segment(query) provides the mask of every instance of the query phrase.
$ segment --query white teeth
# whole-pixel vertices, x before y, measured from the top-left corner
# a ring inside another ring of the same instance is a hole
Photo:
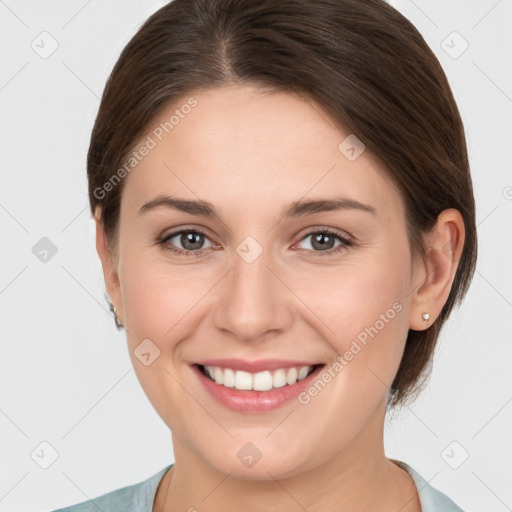
[[[301,367],[298,373],[298,380],[302,380],[303,379],[307,376],[309,368],[307,367]]]
[[[221,368],[215,367],[214,370],[214,380],[219,384],[223,384],[223,372]]]
[[[284,368],[276,370],[272,372],[267,370],[253,374],[245,371],[209,366],[204,366],[206,372],[217,384],[222,385],[240,390],[247,390],[266,391],[271,389],[293,384],[305,378],[311,371],[314,368],[311,366]]]
[[[287,384],[286,379],[286,371],[283,369],[279,369],[274,372],[273,379],[273,387],[277,388],[280,387],[284,386]]]
[[[288,370],[286,377],[287,384],[289,384],[289,385],[294,383],[297,381],[298,373],[297,369],[293,367]]]
[[[227,387],[234,387],[235,385],[235,374],[232,369],[227,369],[223,371],[223,369],[219,368],[215,368],[215,374],[216,376],[215,381],[218,383],[222,384]],[[217,374],[221,374],[221,376],[220,383],[217,378]]]
[[[272,375],[270,371],[264,371],[254,374],[253,378],[252,389],[259,391],[267,391],[273,387],[273,382]]]
[[[250,373],[243,371],[237,371],[235,375],[235,388],[241,390],[252,390],[252,376]],[[227,371],[231,371],[228,368]]]

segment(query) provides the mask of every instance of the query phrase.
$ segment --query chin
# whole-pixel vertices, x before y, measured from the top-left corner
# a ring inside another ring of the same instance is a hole
[[[265,448],[259,450],[251,442],[243,443],[241,448],[227,448],[220,453],[210,453],[206,455],[203,451],[203,456],[208,464],[217,472],[228,475],[232,478],[250,481],[272,481],[276,479],[285,479],[304,471],[306,460],[311,464],[311,458],[306,456],[304,452],[298,454],[269,448],[267,454]]]

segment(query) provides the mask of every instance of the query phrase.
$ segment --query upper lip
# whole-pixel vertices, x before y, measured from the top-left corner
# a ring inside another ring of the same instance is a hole
[[[265,359],[256,361],[252,361],[235,358],[224,358],[222,359],[212,359],[204,360],[193,363],[194,364],[205,366],[206,365],[245,371],[252,373],[254,373],[266,370],[276,370],[282,368],[313,366],[321,363],[303,361],[291,360]]]

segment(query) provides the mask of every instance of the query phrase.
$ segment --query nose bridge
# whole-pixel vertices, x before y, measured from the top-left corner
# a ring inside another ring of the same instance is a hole
[[[247,340],[256,339],[269,330],[282,329],[289,317],[286,313],[286,289],[269,268],[273,267],[272,263],[273,259],[270,251],[264,250],[263,246],[253,237],[247,237],[237,246],[233,256],[233,263],[231,271],[226,277],[220,303],[215,316],[215,323],[218,328],[229,330],[239,338]]]
[[[231,278],[231,285],[237,293],[248,291],[250,296],[255,297],[266,290],[269,291],[272,286],[269,279],[272,275],[268,268],[271,263],[272,258],[270,252],[262,247],[253,237],[248,237],[238,245],[236,249],[236,255],[233,259],[233,270]]]

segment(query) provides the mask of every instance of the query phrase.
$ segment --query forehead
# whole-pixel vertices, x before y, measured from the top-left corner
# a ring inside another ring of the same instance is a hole
[[[347,144],[362,150],[353,134],[339,126],[312,100],[290,93],[265,91],[251,86],[235,86],[196,92],[170,104],[154,119],[144,135],[134,147],[137,152],[144,145],[152,147],[129,174],[123,193],[123,203],[135,208],[159,195],[166,194],[197,199],[201,198],[226,209],[235,202],[246,211],[261,209],[262,205],[280,207],[302,198],[339,195],[347,196],[372,205],[389,216],[401,214],[401,199],[392,181],[366,149],[354,160],[354,152],[346,154]],[[396,211],[391,211],[394,204]]]

